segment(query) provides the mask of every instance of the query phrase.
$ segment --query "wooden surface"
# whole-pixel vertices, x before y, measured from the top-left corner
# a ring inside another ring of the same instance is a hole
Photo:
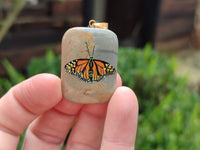
[[[8,59],[14,67],[14,68],[18,70],[22,70],[25,69],[26,65],[30,62],[31,58],[35,57],[39,57],[44,55],[46,53],[47,49],[48,46],[49,48],[49,45],[40,45],[42,46],[38,46],[30,48],[25,48],[20,50],[18,49],[11,49],[8,51],[3,51],[5,52],[0,51],[0,61],[2,61],[4,59]],[[56,54],[60,54],[60,44],[51,45],[53,48],[54,46],[54,51]],[[2,76],[6,75],[6,71],[4,67],[0,63],[0,76]]]
[[[9,32],[0,45],[0,60],[5,58],[9,60],[13,64],[16,69],[24,69],[27,64],[31,59],[33,57],[44,55],[48,47],[54,45],[58,45],[61,43],[62,37],[65,31],[69,28],[75,26],[81,26],[83,20],[82,13],[82,0],[68,0],[65,2],[61,2],[55,1],[52,3],[46,3],[42,2],[36,6],[27,5],[20,14],[14,23],[12,27]],[[6,5],[5,7],[0,7],[0,22],[7,14],[6,10],[9,11],[11,6]],[[5,70],[0,62],[0,75],[5,75]],[[60,53],[60,49],[56,47],[56,51]],[[2,8],[5,10],[2,12]]]
[[[23,10],[4,40],[0,45],[0,60],[7,57],[14,65],[18,69],[24,68],[27,62],[33,57],[44,53],[49,44],[59,44],[63,34],[68,28],[75,26],[81,26],[83,21],[82,7],[84,0],[68,0],[63,3],[59,2],[49,3],[47,4],[43,2],[36,7],[28,6]],[[185,48],[191,45],[191,36],[194,30],[194,21],[197,4],[197,0],[162,0],[156,33],[155,47],[159,49],[170,49]],[[141,9],[144,1],[134,1],[130,0],[125,3],[121,1],[109,0],[107,3],[107,11],[106,18],[110,24],[110,28],[122,38],[130,37],[140,28],[140,24],[135,24],[135,20],[140,20],[137,16],[141,13],[135,13]],[[3,8],[1,4],[0,9],[0,21],[7,15],[6,11],[11,9],[10,5]],[[0,73],[4,72],[0,63]],[[129,43],[134,43],[131,39]],[[133,30],[134,25],[136,29]]]
[[[161,43],[166,43],[170,40],[169,44],[174,43],[173,40],[178,42],[177,44],[173,45],[177,47],[183,46],[185,41],[185,37],[189,38],[191,35],[194,29],[194,25],[195,13],[197,5],[197,0],[163,0],[162,3],[160,10],[160,13],[158,21],[156,36],[156,43],[157,45],[161,45]],[[166,45],[168,44],[163,44]]]

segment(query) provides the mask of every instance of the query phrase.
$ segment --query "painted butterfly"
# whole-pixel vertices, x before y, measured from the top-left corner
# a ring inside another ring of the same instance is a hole
[[[94,81],[99,81],[105,77],[105,76],[114,74],[115,72],[115,68],[107,62],[100,60],[95,59],[93,58],[94,54],[95,45],[93,48],[92,57],[90,54],[88,46],[88,44],[87,42],[85,43],[88,51],[89,57],[89,59],[76,59],[71,61],[65,65],[65,68],[67,72],[71,73],[71,74],[76,76],[80,79],[86,82],[90,82],[91,83]]]

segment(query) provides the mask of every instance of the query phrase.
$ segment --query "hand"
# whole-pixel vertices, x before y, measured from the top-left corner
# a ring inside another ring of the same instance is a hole
[[[19,141],[19,136],[25,129],[28,126],[24,141],[23,148],[25,150],[60,150],[68,132],[73,124],[76,119],[76,121],[67,143],[66,150],[133,150],[135,141],[138,113],[138,105],[136,97],[132,91],[132,90],[126,87],[121,87],[121,80],[119,75],[117,81],[117,88],[109,103],[101,104],[91,104],[85,105],[72,103],[62,98],[61,87],[61,82],[59,78],[50,74],[39,74],[11,88],[0,100],[0,150],[15,150]]]

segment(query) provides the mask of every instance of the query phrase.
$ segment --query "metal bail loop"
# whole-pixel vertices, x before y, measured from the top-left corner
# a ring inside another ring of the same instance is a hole
[[[95,28],[108,29],[108,23],[104,22],[98,23],[97,24],[95,20],[90,20],[89,23],[89,27]]]

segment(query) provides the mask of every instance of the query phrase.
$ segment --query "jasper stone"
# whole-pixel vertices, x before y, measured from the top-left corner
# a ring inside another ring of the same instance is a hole
[[[84,27],[76,27],[68,30],[64,35],[62,41],[61,81],[62,81],[62,92],[65,99],[71,101],[71,102],[88,104],[97,103],[104,103],[110,99],[115,89],[116,85],[117,68],[118,48],[118,43],[117,36],[111,31],[107,29],[103,29]]]

